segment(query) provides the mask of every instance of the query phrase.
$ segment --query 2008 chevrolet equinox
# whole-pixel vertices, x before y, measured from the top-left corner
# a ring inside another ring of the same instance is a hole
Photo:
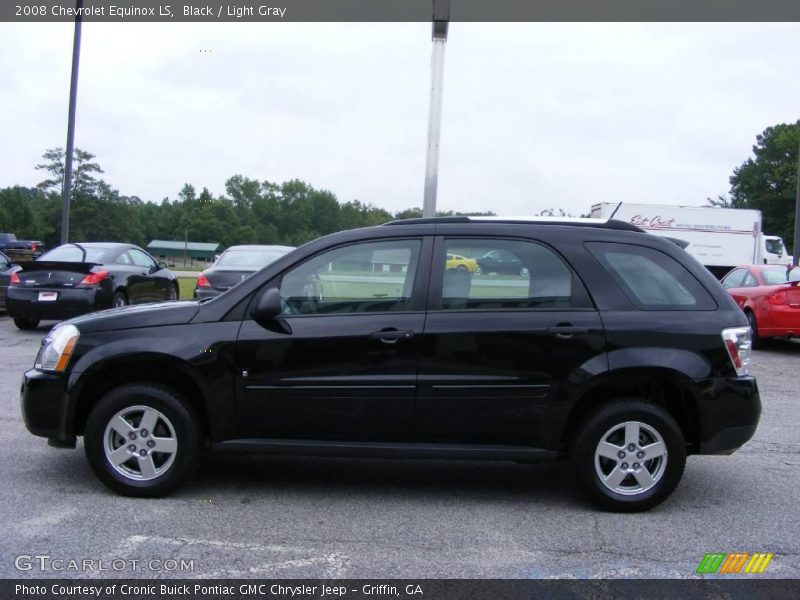
[[[202,448],[265,453],[514,460],[525,462],[569,458],[588,497],[604,509],[641,511],[659,504],[678,486],[688,454],[730,454],[755,433],[761,409],[756,380],[747,374],[751,342],[747,319],[715,278],[674,243],[618,221],[449,218],[409,220],[329,235],[291,252],[215,299],[113,309],[62,322],[49,333],[22,385],[22,409],[27,429],[58,447],[74,447],[82,434],[87,458],[98,477],[112,490],[131,496],[159,496],[176,489],[197,468]],[[490,252],[525,265],[520,269],[471,270],[446,267],[448,253],[478,260]]]

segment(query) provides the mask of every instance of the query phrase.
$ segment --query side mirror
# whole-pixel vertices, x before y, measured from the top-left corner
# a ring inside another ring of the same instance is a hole
[[[168,268],[168,266],[166,262],[162,261],[158,261],[158,267],[159,269],[163,269]]]
[[[273,287],[262,292],[251,309],[251,315],[253,319],[259,322],[269,321],[276,318],[282,311],[282,305],[280,293],[278,288]]]

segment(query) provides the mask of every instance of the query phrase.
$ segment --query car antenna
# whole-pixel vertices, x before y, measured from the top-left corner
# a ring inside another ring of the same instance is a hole
[[[614,210],[609,217],[609,220],[613,219],[616,214],[623,203],[624,202],[620,201]]]

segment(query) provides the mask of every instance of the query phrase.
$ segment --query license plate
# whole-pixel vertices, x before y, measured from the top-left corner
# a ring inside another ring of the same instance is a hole
[[[43,302],[52,301],[56,301],[58,297],[58,292],[46,292],[42,291],[44,292],[39,292],[38,297],[38,301]]]

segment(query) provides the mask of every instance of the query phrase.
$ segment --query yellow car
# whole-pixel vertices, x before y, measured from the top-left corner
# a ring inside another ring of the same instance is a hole
[[[473,259],[464,257],[464,256],[452,254],[447,254],[446,269],[454,269],[464,271],[468,271],[471,273],[475,273],[479,271],[478,263]]]

